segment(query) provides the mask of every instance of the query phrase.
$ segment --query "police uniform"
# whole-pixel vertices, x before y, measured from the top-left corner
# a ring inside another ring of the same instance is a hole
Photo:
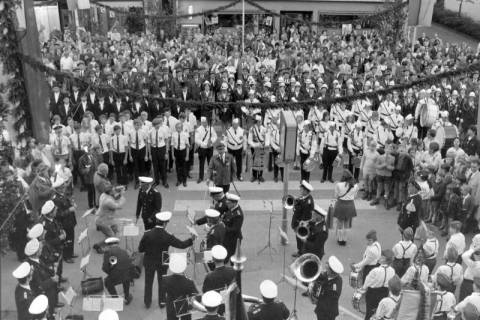
[[[117,246],[115,246],[107,249],[103,256],[103,260],[102,269],[107,275],[104,280],[105,287],[110,295],[118,295],[115,286],[122,283],[124,296],[127,301],[132,299],[129,292],[131,277],[130,271],[133,266],[129,255],[127,251]],[[118,243],[119,239],[116,238],[107,238],[104,243],[108,243],[113,239]],[[116,262],[113,266],[110,261],[114,257],[116,258]]]
[[[58,300],[57,283],[52,278],[55,274],[53,270],[45,265],[46,264],[41,263],[39,259],[34,258],[30,258],[26,260],[31,266],[33,270],[32,273],[32,278],[30,282],[31,289],[34,296],[44,293],[48,298],[49,302],[49,310],[53,313]]]
[[[157,226],[145,232],[139,244],[139,252],[144,252],[144,258],[143,263],[145,270],[145,283],[144,302],[147,307],[150,306],[152,298],[152,289],[155,273],[157,273],[158,291],[158,296],[159,304],[165,302],[165,298],[163,288],[163,278],[167,271],[167,266],[163,264],[170,247],[185,249],[193,244],[193,239],[180,240],[165,230],[164,226]],[[172,213],[167,212],[161,212],[156,215],[155,219],[169,221]]]
[[[162,197],[160,193],[157,189],[150,185],[147,190],[140,189],[138,196],[136,212],[136,218],[137,220],[141,214],[144,224],[145,230],[149,230],[155,226],[155,214],[161,211],[162,207]]]
[[[204,173],[205,159],[209,164],[213,154],[213,144],[217,139],[217,135],[215,130],[210,126],[206,126],[200,125],[195,131],[195,142],[198,148],[199,166],[199,174],[198,183],[202,181],[204,177]],[[203,123],[207,119],[202,119],[201,119]]]
[[[167,320],[191,320],[191,314],[179,317],[176,316],[177,314],[174,304],[175,301],[185,299],[197,294],[198,292],[193,281],[189,279],[183,275],[179,274],[174,274],[164,277],[164,284],[163,286],[166,298],[166,306]]]
[[[328,238],[328,229],[324,220],[321,222],[317,222],[309,224],[310,232],[309,236],[308,236],[304,245],[304,249],[305,253],[310,253],[314,254],[319,257],[320,261],[324,255],[324,245]]]
[[[29,320],[30,316],[28,312],[28,309],[34,297],[29,285],[27,284],[17,284],[15,291],[15,301],[17,309],[17,320]]]
[[[56,194],[53,199],[54,203],[57,208],[57,213],[55,218],[65,232],[65,237],[63,249],[63,259],[70,259],[74,254],[75,228],[77,224],[76,216],[75,215],[75,211],[70,210],[74,205],[71,198],[63,195]]]
[[[294,205],[293,210],[293,214],[291,224],[292,229],[295,230],[299,225],[301,221],[309,221],[312,217],[312,211],[314,207],[314,201],[312,195],[308,193],[308,195],[297,198]],[[297,241],[297,249],[299,254],[303,254],[303,242],[300,238],[296,237]]]
[[[284,303],[280,301],[272,301],[270,302],[265,302],[253,305],[249,308],[248,313],[248,320],[283,320],[288,319],[290,313],[288,309]]]
[[[234,128],[232,125],[226,132],[227,149],[230,154],[234,157],[236,165],[236,175],[238,180],[242,179],[241,175],[242,169],[243,153],[245,141],[244,140],[244,129],[240,127]],[[233,120],[236,121],[236,119]]]
[[[244,219],[244,215],[241,208],[238,204],[233,208],[225,212],[223,216],[222,220],[225,226],[225,235],[223,245],[226,249],[228,253],[225,261],[229,261],[230,257],[233,256],[236,250],[237,240],[238,239],[242,240],[243,238],[241,229],[243,224]]]

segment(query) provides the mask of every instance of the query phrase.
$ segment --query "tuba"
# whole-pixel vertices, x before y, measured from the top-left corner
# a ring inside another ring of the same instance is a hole
[[[117,257],[116,256],[112,256],[109,258],[109,262],[112,267],[116,265],[118,261]]]
[[[293,209],[294,205],[295,205],[296,199],[294,196],[290,195],[287,195],[282,198],[283,207],[288,210]]]
[[[309,283],[315,281],[319,276],[322,270],[322,264],[320,259],[315,255],[310,253],[306,253],[297,258],[290,267],[293,272],[295,276],[300,282]]]
[[[300,222],[296,230],[296,236],[301,240],[304,242],[305,242],[310,235],[310,232],[309,221],[300,221]]]

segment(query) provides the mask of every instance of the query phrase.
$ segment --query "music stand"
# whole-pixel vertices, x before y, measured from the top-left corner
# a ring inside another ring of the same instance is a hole
[[[176,318],[180,318],[184,316],[191,315],[191,309],[189,299],[188,297],[184,298],[180,298],[173,301],[173,305],[175,310]]]
[[[268,238],[267,243],[262,249],[257,252],[257,255],[259,255],[264,251],[268,249],[270,256],[271,260],[272,258],[272,251],[274,251],[276,255],[278,253],[276,249],[273,246],[272,248],[271,239],[271,230],[273,215],[273,201],[269,201],[270,205],[269,221],[268,232]],[[264,208],[266,208],[267,203],[268,202],[264,200]]]
[[[291,320],[297,320],[297,312],[296,308],[297,298],[298,280],[295,276],[294,296],[294,301],[292,311],[288,319]]]
[[[281,240],[281,244],[283,248],[283,263],[282,270],[283,268],[282,274],[285,274],[286,266],[286,248],[289,243],[287,234],[282,230],[280,226],[278,227],[280,236],[283,240],[282,242]],[[279,284],[283,282],[286,281],[284,277],[280,277],[282,278],[276,283]]]

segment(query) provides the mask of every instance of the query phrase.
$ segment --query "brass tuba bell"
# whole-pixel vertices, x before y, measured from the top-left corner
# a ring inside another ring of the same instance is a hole
[[[285,195],[282,200],[284,208],[288,210],[293,209],[296,199],[294,196],[290,195]]]
[[[297,258],[290,267],[294,274],[296,278],[300,281],[305,283],[309,283],[315,281],[319,276],[322,270],[322,266],[321,261],[316,255],[310,253],[306,253]]]
[[[309,221],[301,221],[298,226],[296,230],[296,235],[299,239],[303,241],[303,242],[306,241],[310,234]]]
[[[111,256],[109,259],[109,261],[112,267],[113,266],[117,264],[117,257],[115,256]]]

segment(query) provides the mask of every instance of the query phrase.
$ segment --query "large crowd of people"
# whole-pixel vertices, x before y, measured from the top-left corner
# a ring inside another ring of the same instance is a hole
[[[236,274],[228,265],[241,237],[242,214],[238,195],[229,192],[232,180],[242,181],[246,172],[251,182],[264,183],[268,169],[275,183],[286,178],[280,160],[280,111],[293,112],[298,128],[295,166],[300,170],[301,196],[294,202],[292,228],[309,227],[308,238],[297,237],[297,258],[309,253],[323,259],[330,221],[335,219],[335,235],[339,246],[345,246],[356,213],[354,200],[358,192],[374,206],[383,203],[386,210],[397,207],[401,241],[390,250],[382,250],[374,230],[367,235],[368,246],[363,259],[353,269],[362,272],[367,308],[365,319],[387,319],[397,311],[401,287],[433,286],[439,291],[432,318],[444,320],[453,309],[465,319],[479,319],[480,270],[476,262],[480,246],[477,234],[468,250],[464,234],[479,232],[480,178],[480,144],[476,130],[480,89],[479,70],[410,86],[411,82],[464,67],[480,61],[480,49],[444,42],[438,37],[421,36],[412,43],[404,38],[391,46],[375,31],[335,35],[296,23],[277,33],[246,34],[244,53],[238,35],[217,31],[205,36],[198,30],[178,38],[157,40],[153,34],[121,35],[120,40],[85,39],[82,43],[52,39],[42,45],[44,65],[74,75],[74,82],[47,75],[51,90],[49,106],[52,124],[48,144],[30,138],[20,158],[5,157],[1,164],[3,176],[16,177],[27,194],[26,208],[14,217],[13,245],[21,264],[13,275],[19,282],[15,294],[20,319],[53,319],[57,306],[64,262],[73,264],[76,217],[72,196],[86,191],[88,206],[96,216],[96,226],[106,239],[93,247],[104,254],[105,289],[116,296],[116,285],[122,284],[126,304],[131,303],[130,280],[135,277],[130,257],[119,245],[116,212],[124,206],[127,188],[140,188],[136,216],[143,219],[145,231],[138,250],[144,254],[145,280],[145,308],[151,308],[153,280],[157,272],[160,307],[167,306],[167,319],[188,319],[175,313],[174,300],[199,293],[192,281],[182,275],[186,267],[185,257],[172,257],[167,267],[162,256],[171,247],[188,248],[193,240],[180,240],[164,230],[172,214],[162,210],[161,186],[169,188],[169,174],[175,169],[176,186],[186,186],[190,178],[216,185],[209,190],[216,206],[205,211],[205,217],[192,221],[196,225],[207,224],[209,231],[203,248],[213,253],[201,300],[210,320],[225,312],[215,292],[233,282]],[[326,269],[307,289],[315,299],[317,319],[336,319],[342,286],[340,275],[345,269],[335,256],[330,256]],[[264,301],[250,308],[250,319],[287,319],[290,311],[276,299],[278,289],[268,280],[259,286]],[[314,204],[310,173],[321,170],[321,182],[340,180],[333,186],[336,202],[330,213]],[[322,100],[389,88],[404,83],[405,90],[324,105]],[[444,254],[440,255],[433,224],[449,239]],[[116,319],[111,311],[101,313],[99,320]],[[343,166],[345,171],[338,180],[332,170]],[[198,164],[198,177],[193,177],[192,168]],[[258,102],[268,102],[268,108],[259,107]],[[307,100],[316,104],[295,104]],[[173,274],[163,278],[168,269]]]

